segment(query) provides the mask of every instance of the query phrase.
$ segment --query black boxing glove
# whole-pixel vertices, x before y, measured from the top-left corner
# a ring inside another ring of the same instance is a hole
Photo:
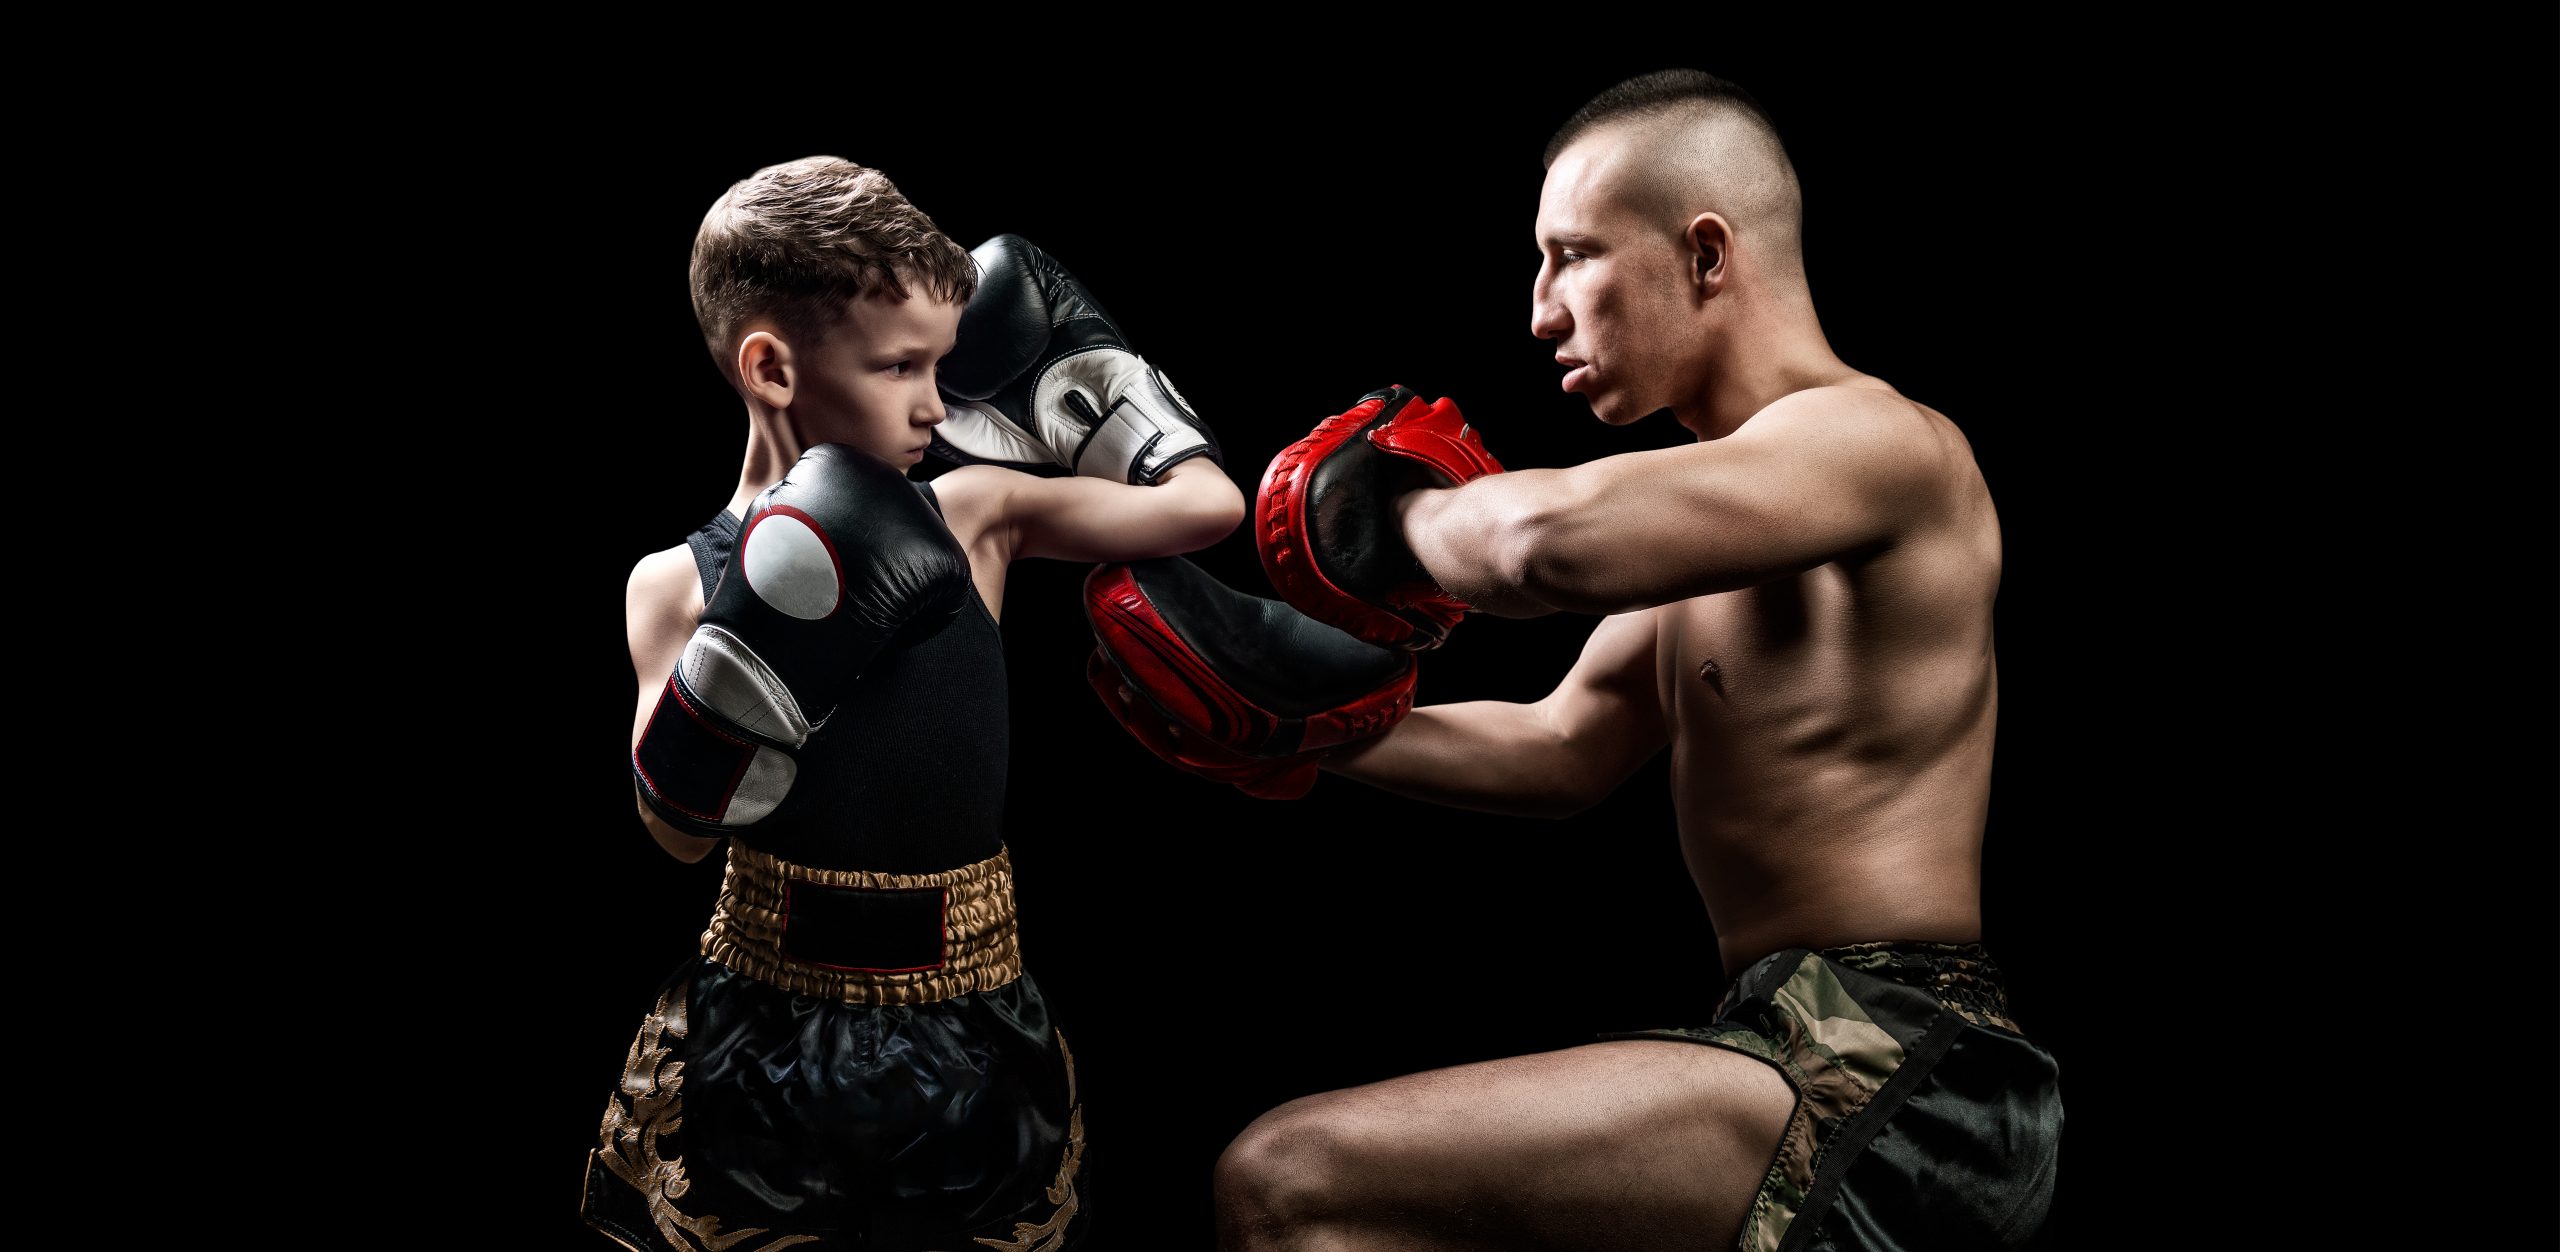
[[[826,444],[812,448],[751,507],[737,544],[632,754],[633,771],[650,808],[677,829],[714,837],[754,824],[779,806],[796,777],[797,752],[830,715],[843,692],[883,649],[920,640],[944,628],[966,604],[971,585],[967,556],[935,510],[900,471],[849,446]]]
[[[977,291],[963,312],[954,349],[936,368],[948,419],[933,432],[935,454],[959,463],[990,463],[1049,476],[1076,474],[1153,485],[1175,464],[1200,455],[1224,466],[1213,435],[1162,373],[1129,349],[1124,336],[1088,290],[1046,253],[1015,234],[993,236],[972,252],[980,273]]]

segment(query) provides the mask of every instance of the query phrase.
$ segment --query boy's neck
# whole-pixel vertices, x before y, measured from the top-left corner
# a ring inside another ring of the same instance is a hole
[[[811,446],[790,419],[788,410],[772,410],[749,403],[749,432],[737,489],[727,507],[729,512],[743,520],[755,497],[784,476]]]

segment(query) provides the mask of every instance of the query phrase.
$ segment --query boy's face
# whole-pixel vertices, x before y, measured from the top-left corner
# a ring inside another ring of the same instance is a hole
[[[878,292],[853,301],[846,316],[805,359],[791,407],[804,435],[814,441],[846,443],[904,470],[923,460],[934,427],[946,417],[935,383],[937,362],[953,348],[962,307],[910,283],[911,297]]]

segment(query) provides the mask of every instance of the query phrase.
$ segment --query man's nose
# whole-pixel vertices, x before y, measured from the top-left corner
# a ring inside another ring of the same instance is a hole
[[[1545,298],[1542,292],[1533,295],[1532,316],[1530,331],[1533,337],[1541,339],[1559,339],[1569,327],[1570,322],[1561,305]]]

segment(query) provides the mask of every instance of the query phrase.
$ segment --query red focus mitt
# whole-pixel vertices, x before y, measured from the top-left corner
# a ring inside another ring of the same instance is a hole
[[[1304,612],[1372,643],[1415,650],[1437,647],[1470,606],[1439,587],[1403,539],[1395,506],[1399,496],[1419,488],[1457,485],[1502,470],[1450,399],[1423,404],[1411,389],[1395,386],[1366,394],[1351,410],[1326,419],[1271,461],[1257,495],[1254,532],[1264,568],[1283,598]]]
[[[1359,641],[1283,604],[1230,589],[1182,557],[1096,566],[1085,582],[1085,607],[1098,643],[1087,676],[1106,707],[1142,745],[1170,764],[1266,799],[1297,798],[1312,786],[1320,757],[1330,749],[1383,734],[1411,710],[1415,668],[1410,655]],[[1125,684],[1137,699],[1122,701],[1117,689]]]

